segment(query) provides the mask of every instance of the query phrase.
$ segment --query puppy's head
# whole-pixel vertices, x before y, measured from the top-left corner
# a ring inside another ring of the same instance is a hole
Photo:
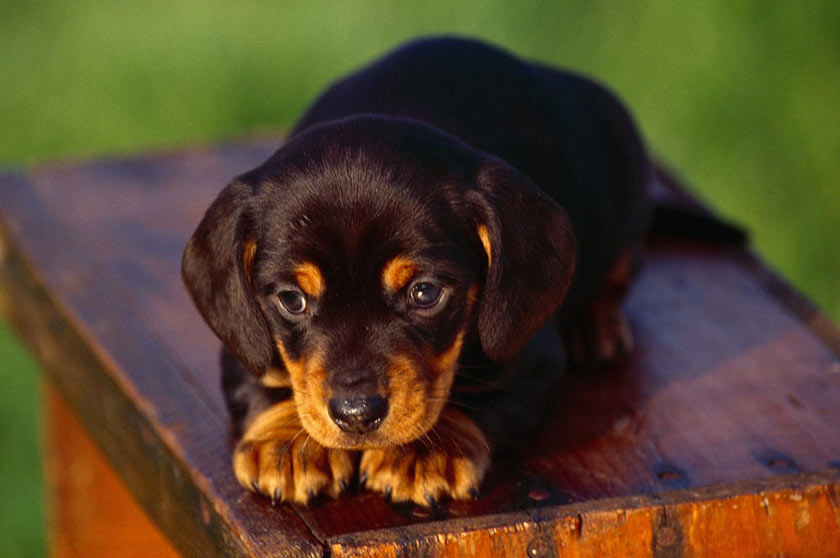
[[[326,124],[299,134],[260,167],[239,177],[216,198],[187,246],[183,260],[183,278],[198,308],[218,336],[265,385],[290,386],[303,427],[324,446],[360,449],[406,443],[421,436],[434,425],[446,400],[466,344],[475,343],[491,359],[501,361],[511,358],[561,302],[570,281],[574,259],[574,239],[565,213],[523,176],[499,160],[477,152],[435,129],[407,120],[366,115]]]

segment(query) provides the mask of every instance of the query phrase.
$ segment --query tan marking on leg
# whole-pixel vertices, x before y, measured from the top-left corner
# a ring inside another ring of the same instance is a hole
[[[283,445],[288,443],[301,433],[302,429],[293,404],[289,401],[284,401],[273,406],[257,416],[246,428],[245,433],[235,449],[233,457],[233,468],[240,485],[272,497],[277,490],[283,492],[286,484],[285,472],[276,459]]]
[[[359,472],[366,477],[366,487],[372,490],[390,494],[394,501],[412,501],[417,504],[427,506],[444,498],[462,500],[471,498],[476,494],[490,464],[491,449],[485,436],[472,420],[447,406],[432,431],[421,439],[404,445],[366,450],[362,455]]]
[[[328,487],[329,493],[333,498],[337,498],[347,487],[350,479],[355,472],[355,465],[352,452],[346,451],[327,451],[327,458],[328,464],[332,477],[332,481]]]
[[[290,501],[305,504],[314,496],[324,491],[336,498],[349,483],[354,471],[352,454],[346,450],[326,448],[310,437],[300,422],[294,403],[290,401],[284,401],[271,407],[256,417],[247,427],[242,440],[238,443],[233,456],[233,468],[238,481],[244,487],[269,497],[274,501]]]
[[[257,416],[246,426],[246,430],[242,438],[243,441],[252,441],[265,438],[277,434],[296,434],[300,431],[301,427],[295,408],[291,401],[284,401],[274,405]]]
[[[288,372],[271,366],[260,379],[260,383],[264,386],[270,388],[286,388],[291,387],[291,380]]]
[[[382,283],[385,288],[393,292],[399,291],[406,286],[418,270],[416,263],[407,256],[400,255],[393,258],[384,266],[381,277]]]
[[[313,263],[309,262],[303,262],[296,267],[295,272],[295,277],[300,287],[304,293],[313,298],[319,297],[325,292],[326,285],[320,268]]]

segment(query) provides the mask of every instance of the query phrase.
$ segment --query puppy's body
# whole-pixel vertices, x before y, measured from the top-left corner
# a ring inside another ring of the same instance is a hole
[[[379,114],[416,119],[452,135],[476,149],[499,158],[528,176],[566,211],[573,225],[578,255],[573,284],[557,315],[566,326],[577,317],[584,303],[594,295],[621,252],[640,238],[649,217],[650,205],[646,193],[649,168],[643,145],[629,115],[611,93],[597,84],[579,76],[522,61],[484,44],[457,39],[424,40],[407,46],[330,87],[303,116],[294,133],[323,122],[360,114]]]
[[[358,469],[367,487],[397,499],[431,504],[444,497],[465,498],[475,494],[488,467],[491,453],[521,428],[534,425],[558,364],[522,359],[522,348],[552,314],[565,334],[582,322],[595,325],[594,345],[626,342],[626,331],[616,326],[618,302],[629,278],[628,250],[638,243],[649,212],[645,189],[648,169],[642,145],[626,113],[607,91],[581,78],[519,61],[494,49],[469,41],[447,39],[416,42],[331,87],[308,111],[285,146],[260,167],[237,178],[213,204],[184,252],[184,278],[199,309],[226,346],[224,388],[242,439],[234,454],[234,468],[241,484],[276,499],[305,502],[320,491],[338,495]]]

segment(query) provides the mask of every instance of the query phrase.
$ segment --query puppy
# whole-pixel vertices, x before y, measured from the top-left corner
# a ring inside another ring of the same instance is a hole
[[[234,179],[211,205],[183,253],[183,278],[200,313],[223,342],[223,385],[239,438],[232,459],[240,484],[275,501],[306,503],[321,493],[338,497],[357,475],[362,485],[395,500],[435,506],[440,500],[475,498],[495,452],[539,423],[540,401],[550,399],[552,381],[563,366],[560,357],[522,351],[539,330],[574,340],[566,349],[579,360],[612,361],[627,353],[633,341],[618,308],[634,269],[633,253],[643,234],[650,207],[645,190],[650,166],[629,115],[609,92],[584,78],[520,60],[487,45],[461,39],[431,39],[412,43],[331,86],[306,113],[285,144],[263,165]]]

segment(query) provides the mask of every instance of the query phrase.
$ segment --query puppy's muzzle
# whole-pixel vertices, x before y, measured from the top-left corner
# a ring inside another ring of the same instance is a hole
[[[375,430],[380,426],[388,412],[388,403],[385,398],[378,396],[343,398],[331,398],[328,403],[328,411],[331,418],[337,426],[347,433],[362,434]]]

